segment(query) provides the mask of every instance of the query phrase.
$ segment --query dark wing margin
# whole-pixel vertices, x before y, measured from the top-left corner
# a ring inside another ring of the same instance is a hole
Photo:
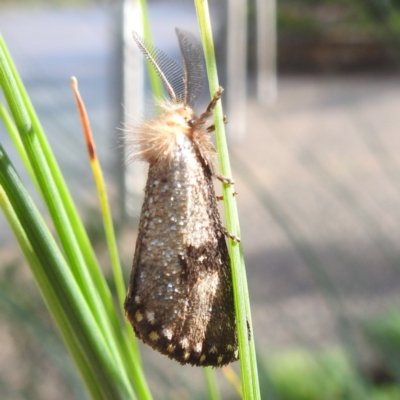
[[[182,92],[176,92],[178,99],[193,108],[202,91],[204,82],[204,56],[201,42],[191,33],[181,29],[175,28],[178,39],[183,61],[184,85]]]
[[[153,66],[165,85],[169,95],[172,100],[182,101],[182,94],[185,90],[184,72],[179,64],[173,59],[161,50],[148,43],[140,36],[135,32],[133,32],[133,38],[141,51]]]

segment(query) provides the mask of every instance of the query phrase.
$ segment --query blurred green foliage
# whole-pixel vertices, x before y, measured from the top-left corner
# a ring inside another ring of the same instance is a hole
[[[281,399],[313,400],[321,399],[321,396],[334,399],[341,398],[345,387],[349,385],[348,379],[351,375],[350,368],[344,355],[339,352],[334,352],[318,354],[314,354],[302,349],[285,351],[272,357],[268,364],[268,368],[269,378],[274,386]]]
[[[393,309],[392,311],[368,321],[365,326],[365,332],[374,351],[379,359],[381,364],[386,371],[387,375],[397,382],[400,382],[400,313],[398,309]]]
[[[0,399],[37,399],[44,398],[51,393],[54,400],[71,398],[88,399],[86,391],[74,365],[60,337],[34,281],[26,272],[26,265],[17,258],[0,269],[0,336],[6,349],[2,351],[3,360],[9,360],[0,366]]]
[[[355,0],[351,1],[345,0],[278,0],[278,29],[281,34],[289,34],[295,32],[305,34],[325,33],[335,31],[348,31],[349,29],[372,34],[385,32],[396,33],[400,33],[400,1],[396,0]]]
[[[355,367],[342,350],[338,349],[325,350],[320,352],[302,349],[288,349],[268,357],[262,369],[265,376],[261,376],[261,380],[266,379],[271,387],[268,394],[263,393],[263,398],[277,400],[396,400],[400,399],[400,388],[395,381],[372,382],[371,377],[365,376],[365,383],[357,379],[361,372],[361,368]],[[360,392],[360,384],[365,385]],[[397,340],[400,340],[400,335],[397,335]]]

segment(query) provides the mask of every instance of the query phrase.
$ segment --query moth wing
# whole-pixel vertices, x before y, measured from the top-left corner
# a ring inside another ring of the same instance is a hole
[[[136,333],[143,341],[162,353],[184,364],[221,366],[237,359],[237,343],[229,256],[217,208],[211,173],[196,151],[185,155],[185,162],[181,165],[179,155],[168,167],[150,166],[146,189],[146,197],[142,209],[140,225],[128,295],[124,307]]]
[[[185,319],[179,328],[178,338],[186,338],[191,351],[187,362],[196,365],[222,366],[238,359],[236,327],[231,274],[229,256],[224,236],[221,234],[216,243],[211,243],[203,248],[188,248],[186,261],[190,270],[198,272],[195,279],[188,278],[188,285],[190,289],[188,295],[188,307]],[[181,356],[187,356],[186,352],[181,350]]]

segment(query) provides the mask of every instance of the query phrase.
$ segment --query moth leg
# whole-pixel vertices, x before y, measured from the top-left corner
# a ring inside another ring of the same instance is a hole
[[[224,196],[216,196],[216,200],[218,201],[222,201],[224,198]],[[238,196],[238,194],[236,191],[232,193],[233,198],[234,197]]]
[[[241,242],[241,239],[237,236],[230,233],[225,229],[227,228],[222,227],[222,231],[224,235],[236,242],[239,243]]]
[[[214,172],[214,176],[223,183],[232,185],[234,184],[234,180],[231,179],[223,176],[221,174],[215,173]]]
[[[217,102],[221,97],[224,90],[222,87],[219,87],[219,88],[215,94],[213,98],[209,104],[206,110],[206,113],[209,113],[214,109]]]
[[[220,99],[222,94],[224,90],[222,87],[220,87],[209,104],[205,112],[201,114],[197,121],[198,126],[199,125],[203,125],[211,115],[214,108],[218,100]]]
[[[207,132],[210,133],[214,131],[215,129],[215,124],[210,125],[207,129]],[[224,115],[223,120],[224,124],[227,124],[227,119],[226,115]]]

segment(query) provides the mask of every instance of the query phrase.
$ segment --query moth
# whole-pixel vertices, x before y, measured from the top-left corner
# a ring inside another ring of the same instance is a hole
[[[135,41],[163,81],[171,99],[160,103],[161,112],[157,117],[143,123],[128,133],[128,139],[134,147],[134,158],[148,162],[149,168],[129,286],[124,306],[127,316],[138,338],[159,352],[183,364],[220,367],[238,359],[238,348],[230,263],[225,236],[226,232],[221,223],[212,179],[216,176],[226,183],[230,182],[214,172],[213,161],[216,153],[210,137],[213,127],[204,127],[222,93],[222,88],[217,92],[204,113],[197,117],[192,109],[201,92],[204,78],[202,46],[195,36],[181,29],[176,30],[183,62],[183,67],[160,50],[147,44],[135,33]]]

